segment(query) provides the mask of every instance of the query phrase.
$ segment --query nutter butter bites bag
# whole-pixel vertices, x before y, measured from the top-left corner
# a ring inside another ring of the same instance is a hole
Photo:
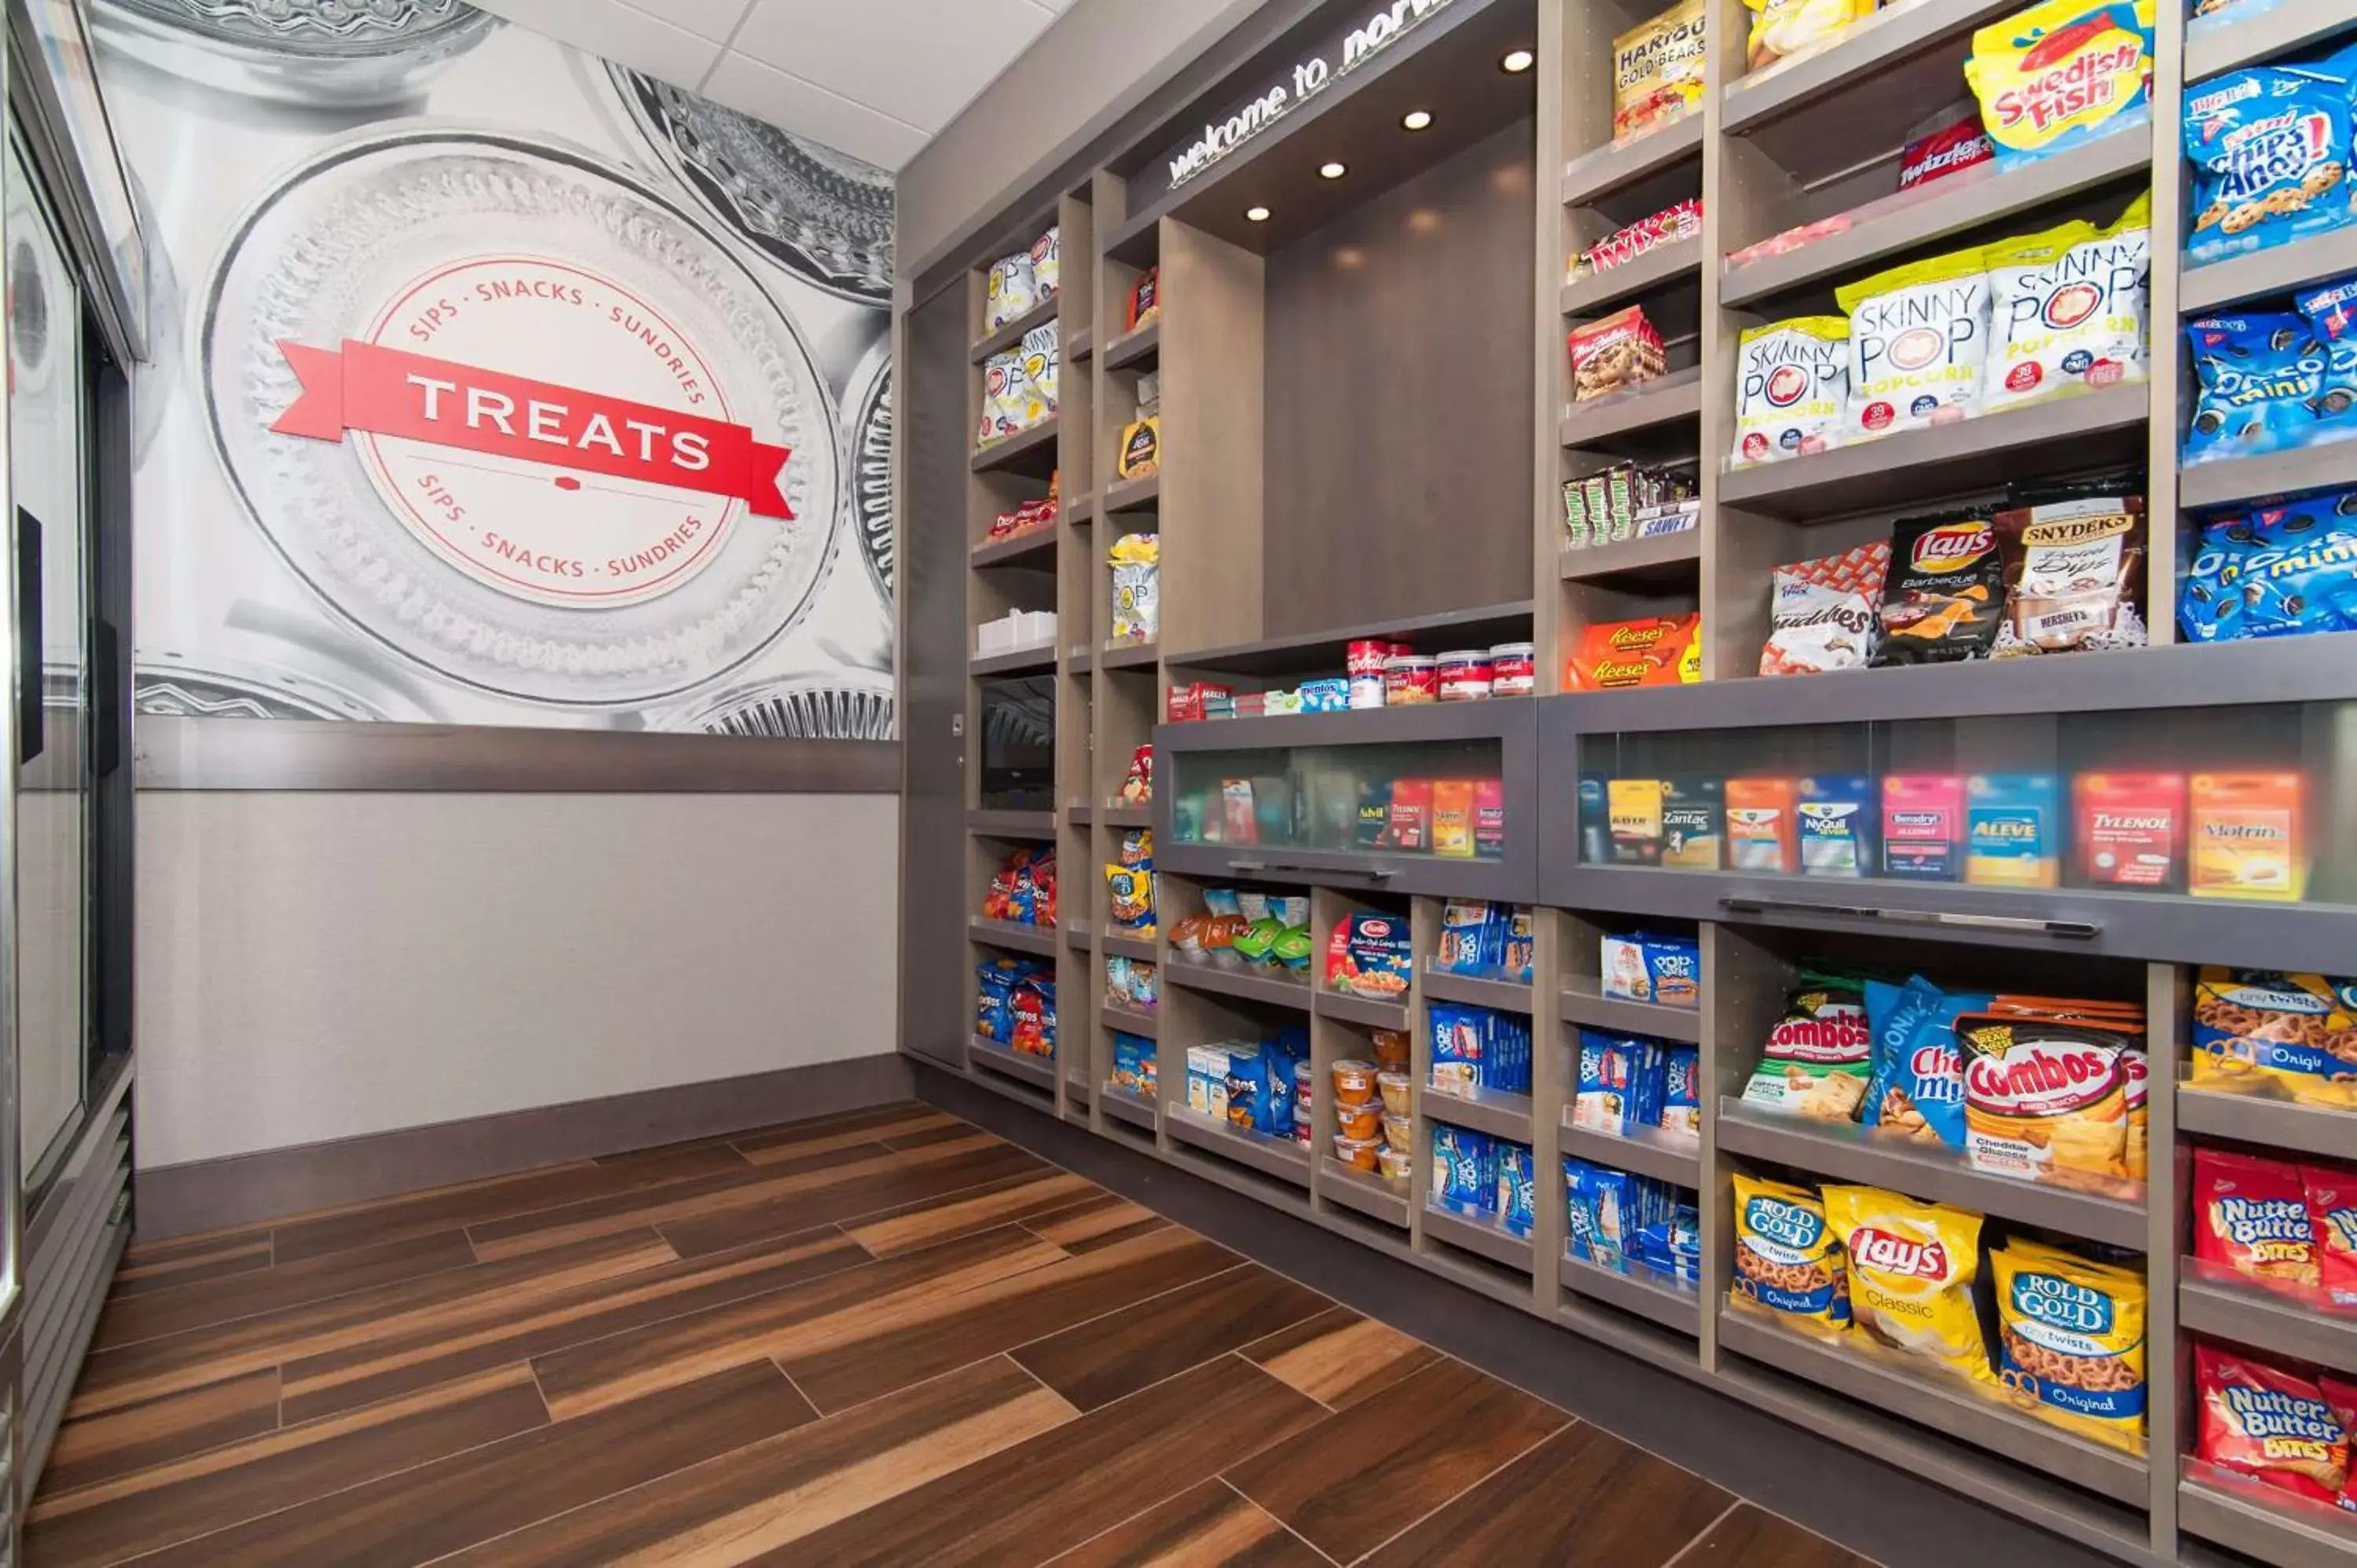
[[[1739,337],[1737,371],[1738,399],[1735,463],[1745,464],[1775,461],[1838,446],[1848,402],[1848,320],[1840,317],[1808,317],[1748,328]]]
[[[1976,248],[1903,265],[1836,289],[1836,297],[1850,317],[1850,371],[1844,442],[1867,440],[1968,417],[1978,412],[1989,339],[1990,292],[1983,252]]]
[[[1895,521],[1880,614],[1884,638],[1873,661],[1878,665],[1943,662],[1986,657],[1994,646],[2002,619],[2005,597],[2003,566],[1994,529],[1986,516],[1968,511]]]
[[[1704,89],[1706,57],[1706,0],[1685,0],[1613,39],[1613,141],[1619,143],[1698,112]]]

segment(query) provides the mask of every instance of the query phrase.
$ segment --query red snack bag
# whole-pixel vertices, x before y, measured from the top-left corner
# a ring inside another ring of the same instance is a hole
[[[1916,126],[1902,149],[1899,188],[1904,191],[1995,158],[1995,148],[1982,125],[1977,102],[1968,98]]]
[[[2226,1267],[2264,1283],[2314,1286],[2318,1281],[2306,1192],[2298,1169],[2289,1165],[2226,1150],[2198,1147],[2194,1158],[2194,1257]]]
[[[2315,1383],[2248,1357],[2203,1343],[2195,1347],[2196,1379],[2201,1405],[2197,1456],[2223,1469],[2249,1476],[2298,1496],[2336,1504],[2348,1485],[2349,1454],[2347,1430]]]
[[[1390,846],[1405,852],[1422,852],[1429,849],[1433,782],[1428,779],[1403,779],[1394,783],[1391,796]]]
[[[2318,1378],[2318,1386],[2334,1417],[2341,1423],[2345,1435],[2357,1428],[2357,1384],[2325,1372]],[[2345,1481],[2337,1501],[2342,1509],[2357,1513],[2357,1473],[2352,1473]]]
[[[1572,328],[1567,337],[1573,381],[1573,402],[1587,401],[1631,387],[1664,373],[1664,348],[1660,337],[1640,306],[1630,306],[1595,321]]]
[[[1352,969],[1349,946],[1351,920],[1347,915],[1335,925],[1329,938],[1325,970],[1325,985],[1329,991],[1340,991],[1343,979]]]
[[[2332,1166],[2305,1165],[2301,1170],[2319,1283],[2336,1305],[2357,1306],[2357,1174]]]

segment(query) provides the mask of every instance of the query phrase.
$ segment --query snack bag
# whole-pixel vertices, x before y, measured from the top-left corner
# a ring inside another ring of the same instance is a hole
[[[2344,278],[2319,290],[2295,296],[2295,306],[2327,356],[2322,394],[2314,412],[2319,424],[2319,438],[2342,438],[2357,425],[2357,279]]]
[[[1483,973],[1497,966],[1498,958],[1490,951],[1492,934],[1497,929],[1491,918],[1491,907],[1485,902],[1450,899],[1444,905],[1434,960],[1434,968],[1442,972],[1470,975]]]
[[[1159,416],[1149,413],[1125,426],[1116,460],[1116,477],[1124,481],[1139,479],[1158,474],[1159,445]]]
[[[1892,878],[1951,883],[1959,879],[1965,832],[1963,779],[1955,775],[1892,774],[1882,779],[1882,875]]]
[[[2052,887],[2059,880],[2060,806],[2055,779],[2044,774],[1973,775],[1966,779],[1966,844],[1965,880],[1972,885],[2016,887]]]
[[[2081,220],[1988,248],[1992,329],[1981,407],[1986,413],[2065,390],[2101,387],[2147,374],[2147,323],[2150,264],[2149,192],[2138,197],[2115,223],[2100,230]]]
[[[985,360],[982,407],[975,442],[977,449],[995,444],[1011,435],[1017,428],[1014,422],[1020,400],[1017,386],[1022,374],[1022,356],[1018,349],[992,354]]]
[[[1152,801],[1153,771],[1153,747],[1150,742],[1135,748],[1116,797],[1118,803],[1125,805],[1142,805]]]
[[[1698,112],[1705,81],[1705,0],[1682,0],[1675,5],[1613,39],[1613,142],[1620,143]]]
[[[1033,256],[1026,252],[1017,252],[993,262],[985,276],[985,330],[995,331],[1034,309],[1039,302]]]
[[[1889,1348],[1925,1360],[1969,1382],[1996,1384],[1972,1294],[1979,1256],[1981,1216],[1945,1206],[1920,1202],[1876,1188],[1829,1185],[1821,1193],[1825,1210],[1846,1260],[1851,1314],[1858,1330]]]
[[[1964,1059],[1965,1154],[1973,1168],[2019,1178],[2097,1191],[2112,1191],[2127,1182],[2129,1051],[2142,1049],[2142,1023],[2123,1016],[2065,1018],[2029,1015],[2004,1009],[2001,1004],[1957,1017],[1953,1029]]]
[[[1872,1039],[1861,989],[1854,983],[1828,980],[1821,985],[1796,993],[1788,1000],[1786,1015],[1775,1026],[1741,1098],[1766,1109],[1818,1121],[1846,1122],[1857,1120],[1866,1100],[1872,1067]]]
[[[1135,331],[1158,319],[1159,307],[1158,290],[1158,264],[1146,268],[1138,277],[1130,291],[1126,303],[1125,331]]]
[[[2248,546],[2237,563],[2235,578],[2242,602],[2238,628],[2241,636],[2264,637],[2357,629],[2357,491],[2345,491],[2258,510],[2248,521]]]
[[[1661,1113],[1656,1123],[1663,1132],[1699,1138],[1701,1124],[1698,1047],[1668,1045],[1662,1049],[1663,1082]]]
[[[1625,1136],[1632,1122],[1632,1087],[1640,1062],[1631,1042],[1583,1028],[1578,1031],[1578,1048],[1572,1116],[1572,1125],[1617,1136]]]
[[[1830,449],[1839,445],[1848,401],[1850,325],[1844,317],[1806,317],[1743,329],[1738,339],[1737,433],[1733,461],[1738,465],[1772,461]]]
[[[1745,0],[1753,16],[1749,37],[1748,70],[1755,73],[1780,60],[1803,58],[1838,41],[1853,26],[1873,14],[1878,0]]]
[[[2198,264],[2286,243],[2350,223],[2352,139],[2348,83],[2332,76],[2297,66],[2262,67],[2230,71],[2187,87],[2182,119],[2185,156],[2193,172],[2192,233],[2187,248],[2188,260]]]
[[[1577,647],[1568,662],[1566,685],[1572,691],[1610,690],[1622,687],[1692,683],[1701,680],[1700,617],[1696,614],[1618,622],[1593,623],[1583,628]]]
[[[1880,666],[1943,662],[1986,657],[1996,643],[2005,602],[2003,564],[1991,520],[1976,510],[1895,521],[1880,612],[1884,639],[1873,662]]]
[[[1108,913],[1113,924],[1128,936],[1151,936],[1155,930],[1154,875],[1150,866],[1109,865],[1104,867],[1108,892]]]
[[[2185,822],[2185,779],[2181,774],[2081,774],[2073,779],[2073,832],[2079,884],[2091,886],[2173,888],[2180,883]]]
[[[1878,542],[1834,555],[1774,568],[1771,593],[1771,633],[1762,650],[1760,674],[1770,675],[1821,672],[1827,670],[1865,667],[1879,647],[1881,628],[1879,610],[1891,554],[1888,542]]]
[[[2306,1165],[2300,1171],[2319,1284],[2328,1298],[2338,1307],[2357,1306],[2357,1176],[2341,1168]]]
[[[1060,367],[1060,324],[1052,319],[1025,333],[1020,351],[1022,358],[1021,400],[1016,411],[1016,429],[1029,429],[1055,416],[1058,411]]]
[[[2018,1237],[1990,1250],[2000,1334],[1997,1370],[2000,1382],[2032,1402],[2031,1409],[2050,1422],[2114,1448],[2142,1452],[2146,1408],[2146,1287],[2142,1276],[2126,1269],[2091,1262],[2063,1250]]]
[[[1836,299],[1850,317],[1849,389],[1843,439],[1849,444],[1968,417],[1979,412],[1991,321],[1989,280],[1983,252],[1975,248],[1903,265],[1836,288]]]
[[[1131,533],[1120,536],[1107,553],[1111,585],[1111,640],[1116,643],[1153,642],[1158,635],[1158,534]]]
[[[1484,1214],[1495,1212],[1497,1188],[1495,1144],[1488,1134],[1442,1122],[1435,1122],[1431,1132],[1432,1160],[1431,1194],[1436,1205],[1460,1212]]]
[[[1996,149],[1981,124],[1978,104],[1968,97],[1922,122],[1911,131],[1900,155],[1900,189],[1903,191],[1993,160]]]
[[[1823,1201],[1811,1190],[1736,1172],[1733,1176],[1736,1208],[1735,1269],[1728,1302],[1737,1310],[1764,1314],[1817,1337],[1837,1337],[1850,1328],[1851,1310],[1840,1242],[1829,1225]]]
[[[1902,987],[1877,980],[1865,983],[1865,1008],[1870,1036],[1872,1069],[1860,1120],[1892,1135],[1963,1149],[1966,1143],[1963,1058],[1953,1027],[1958,1016],[1987,1008],[1995,999],[1986,994],[1947,994],[1918,975]]]
[[[2239,587],[2240,574],[2253,544],[2252,525],[2248,518],[2232,518],[2211,522],[2202,526],[2193,559],[2180,580],[2178,616],[2179,628],[2188,641],[2201,643],[2233,639],[2244,635],[2242,627],[2243,596]]]
[[[2226,1092],[2270,1090],[2304,1104],[2357,1110],[2357,983],[2318,975],[2203,966],[2195,988],[2191,1069],[2196,1086]]]
[[[2338,1503],[2347,1487],[2351,1465],[2347,1427],[2317,1384],[2238,1351],[2198,1341],[2193,1349],[2201,1409],[2196,1456],[2223,1469],[2245,1475],[2294,1495],[2326,1503]]]
[[[1631,305],[1599,319],[1573,328],[1567,336],[1575,403],[1603,397],[1663,374],[1665,351],[1659,335],[1640,306]]]
[[[2196,774],[2190,779],[2190,890],[2194,896],[2271,901],[2298,901],[2304,895],[2306,865],[2301,816],[2303,779],[2296,772]]]
[[[2090,140],[2148,113],[2154,18],[2152,0],[2040,0],[2015,15],[1975,30],[1964,70],[2001,166],[2012,166]]]
[[[1528,1236],[1534,1227],[1534,1165],[1533,1149],[1527,1144],[1502,1141],[1497,1147],[1497,1190],[1495,1208],[1502,1226],[1514,1235]]]
[[[1060,275],[1060,232],[1059,225],[1050,225],[1032,245],[1028,256],[1038,298],[1042,301],[1059,293]]]
[[[2291,1165],[2229,1150],[2197,1144],[2194,1153],[2193,1197],[2193,1257],[2264,1283],[2315,1287],[2320,1281],[2306,1189],[2299,1170]]]
[[[2144,507],[2140,497],[2087,499],[1997,512],[1990,521],[1999,543],[2007,609],[1992,652],[1997,658],[2079,650],[2144,646],[2148,636],[2137,602],[2142,596],[2145,548]]]
[[[2290,312],[2211,315],[2187,323],[2186,334],[2200,388],[2182,451],[2185,463],[2272,453],[2306,445],[2317,431],[2313,408],[2321,400],[2329,357],[2303,318]]]

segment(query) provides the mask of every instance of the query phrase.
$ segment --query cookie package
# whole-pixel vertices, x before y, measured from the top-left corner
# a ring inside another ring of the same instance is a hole
[[[1567,337],[1573,383],[1573,402],[1585,402],[1626,390],[1662,375],[1665,367],[1663,343],[1641,306],[1631,305],[1593,322],[1572,328]]]
[[[2192,171],[2192,233],[2185,251],[2190,262],[2207,263],[2292,242],[2352,222],[2352,138],[2349,81],[2323,69],[2280,64],[2228,71],[2188,89],[2182,118],[2183,150]]]

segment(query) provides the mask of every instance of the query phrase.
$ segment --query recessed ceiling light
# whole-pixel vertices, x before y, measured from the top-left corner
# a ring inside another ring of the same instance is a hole
[[[1534,55],[1529,49],[1518,48],[1508,52],[1501,61],[1501,69],[1509,73],[1518,73],[1528,70],[1534,62]]]
[[[1320,166],[1318,172],[1322,177],[1329,179],[1340,178],[1347,172],[1346,166],[1340,162],[1329,160]]]
[[[1404,116],[1401,123],[1404,128],[1411,132],[1419,131],[1427,127],[1432,123],[1433,117],[1429,112],[1421,109],[1409,112]]]
[[[1264,205],[1255,205],[1246,209],[1244,214],[1248,221],[1262,222],[1267,220],[1271,215],[1270,209]]]

